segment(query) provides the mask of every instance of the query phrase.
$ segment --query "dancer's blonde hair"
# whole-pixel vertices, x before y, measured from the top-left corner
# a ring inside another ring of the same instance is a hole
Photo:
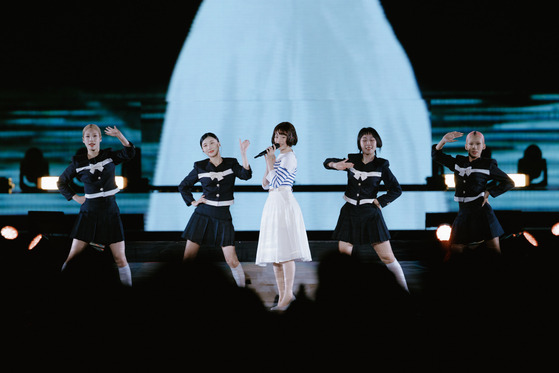
[[[86,131],[91,129],[95,129],[99,134],[100,138],[102,135],[100,128],[95,124],[89,124],[85,126],[82,131],[82,137],[84,136]]]

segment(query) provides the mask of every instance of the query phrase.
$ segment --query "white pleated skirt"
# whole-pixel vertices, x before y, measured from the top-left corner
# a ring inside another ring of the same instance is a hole
[[[263,209],[256,258],[256,265],[264,266],[269,263],[279,263],[293,260],[300,261],[312,261],[305,225],[299,204],[294,197],[290,187],[280,187],[275,189],[271,189]]]

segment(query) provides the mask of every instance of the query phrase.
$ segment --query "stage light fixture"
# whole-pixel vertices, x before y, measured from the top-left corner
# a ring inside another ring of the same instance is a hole
[[[43,237],[43,235],[42,234],[38,234],[38,235],[34,237],[30,243],[29,242],[28,250],[33,250],[39,243]]]
[[[535,237],[533,235],[526,231],[523,231],[522,234],[525,238],[532,246],[537,247],[539,246],[539,244]]]
[[[38,178],[37,185],[39,189],[50,191],[48,190],[56,190],[58,189],[57,185],[58,177],[56,176],[44,176],[46,177],[42,177]]]
[[[5,239],[12,240],[16,239],[18,236],[18,231],[15,227],[11,226],[5,226],[1,229],[0,233]]]
[[[558,222],[554,224],[551,229],[552,234],[556,236],[559,236],[559,222]]]
[[[439,241],[449,241],[452,229],[450,225],[446,224],[442,224],[437,228],[436,232],[436,236]]]
[[[125,189],[127,185],[127,178],[126,178],[122,176],[115,176],[115,182],[118,188],[121,189]]]
[[[508,174],[509,177],[514,181],[515,187],[519,188],[528,186],[529,184],[529,177],[527,174],[515,173],[513,174]]]
[[[455,183],[454,174],[444,174],[444,181],[448,189],[449,188],[453,188],[455,187]]]
[[[529,179],[528,175],[524,174],[516,173],[512,173],[507,175],[512,179],[514,183],[516,188],[528,187],[529,183]],[[448,188],[455,188],[455,185],[454,174],[444,174],[444,180],[447,187]]]
[[[58,176],[47,176],[38,178],[38,188],[43,190],[52,191],[58,190],[57,181],[58,183]],[[127,184],[127,179],[122,176],[115,176],[115,182],[118,188],[122,189],[126,188]]]

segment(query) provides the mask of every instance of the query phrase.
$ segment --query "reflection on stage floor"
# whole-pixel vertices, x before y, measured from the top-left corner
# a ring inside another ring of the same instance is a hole
[[[250,262],[241,262],[245,272],[247,287],[256,292],[266,308],[271,307],[275,305],[277,293],[276,283],[273,271],[272,265],[262,266],[258,266]],[[320,262],[304,262],[296,263],[296,273],[294,287],[294,292],[297,293],[303,290],[309,299],[314,300],[318,282],[317,270]],[[422,279],[428,269],[425,264],[419,261],[399,261],[405,274],[409,289],[411,294],[417,295],[421,293],[423,284]],[[147,281],[165,265],[163,263],[153,262],[136,262],[130,264],[132,274],[133,278],[133,282]],[[214,263],[233,281],[229,268],[225,262],[220,263]]]

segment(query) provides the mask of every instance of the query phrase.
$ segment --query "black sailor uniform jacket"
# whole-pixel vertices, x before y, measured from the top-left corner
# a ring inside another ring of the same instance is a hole
[[[98,156],[88,159],[87,154],[73,156],[70,164],[60,176],[57,183],[58,188],[60,192],[68,201],[76,194],[70,185],[75,176],[84,184],[85,197],[89,199],[110,196],[116,194],[119,190],[115,181],[115,166],[133,158],[135,154],[135,146],[130,142],[130,146],[125,146],[122,150],[114,151],[110,148],[100,150]]]
[[[194,163],[193,169],[182,181],[178,187],[180,193],[187,206],[190,206],[195,199],[191,191],[192,188],[199,180],[202,187],[204,198],[210,202],[209,204],[216,206],[227,206],[233,204],[233,199],[235,178],[237,177],[243,180],[249,180],[252,176],[252,168],[246,169],[238,163],[237,158],[223,158],[223,161],[217,167],[212,164],[209,159],[202,160]]]
[[[470,162],[469,157],[460,155],[454,157],[436,149],[436,145],[432,146],[432,158],[437,162],[452,170],[454,174],[456,190],[454,199],[458,202],[468,203],[483,197],[485,192],[488,191],[492,197],[496,197],[513,188],[514,184],[513,180],[504,172],[498,168],[496,159],[486,158],[478,158]]]
[[[402,193],[402,189],[396,178],[391,171],[389,167],[389,161],[385,159],[376,157],[370,162],[365,165],[362,161],[362,154],[358,153],[356,154],[348,154],[348,162],[354,163],[354,167],[346,170],[348,179],[345,195],[349,199],[357,202],[357,204],[364,203],[372,203],[368,201],[376,198],[383,208],[399,197]],[[325,169],[334,169],[327,165],[331,162],[338,162],[344,160],[339,158],[328,158],[323,162]],[[381,180],[387,188],[387,193],[377,197]]]

